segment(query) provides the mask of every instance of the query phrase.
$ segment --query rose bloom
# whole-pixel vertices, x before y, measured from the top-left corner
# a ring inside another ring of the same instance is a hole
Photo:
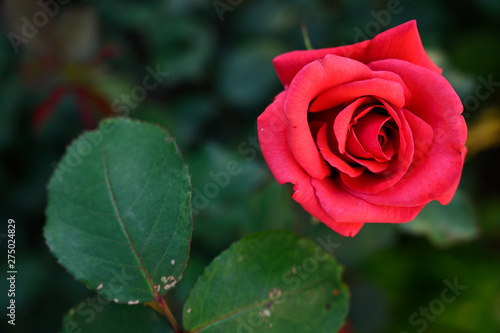
[[[458,186],[466,151],[465,144],[467,132],[461,101],[451,86],[441,74],[442,70],[431,61],[423,48],[415,22],[411,21],[379,34],[371,40],[347,46],[307,51],[294,51],[276,57],[273,62],[284,89],[257,119],[259,140],[265,160],[279,184],[292,183],[294,192],[292,197],[307,211],[335,231],[345,236],[354,236],[365,223],[375,222],[398,223],[411,221],[426,204],[435,199],[444,205],[450,202]]]

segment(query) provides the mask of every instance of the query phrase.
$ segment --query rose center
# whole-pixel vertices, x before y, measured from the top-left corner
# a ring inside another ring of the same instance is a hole
[[[374,159],[380,162],[389,160],[394,154],[395,150],[391,138],[393,137],[394,125],[394,121],[384,109],[377,107],[369,110],[365,110],[354,116],[351,122],[347,139],[346,151],[353,157],[364,159]]]
[[[387,136],[386,138],[385,133],[383,133],[378,135],[378,140],[381,147],[383,147],[387,141]]]

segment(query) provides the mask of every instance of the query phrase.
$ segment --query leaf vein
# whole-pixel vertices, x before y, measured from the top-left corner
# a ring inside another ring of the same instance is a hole
[[[104,174],[109,194],[117,217],[123,232],[136,259],[139,265],[139,268],[149,284],[150,291],[154,297],[156,294],[153,283],[145,268],[143,263],[134,245],[130,235],[127,229],[123,219],[120,213],[115,194],[114,195],[113,189],[110,178],[109,172],[109,168],[104,147],[105,146],[101,146],[102,155],[104,164]]]
[[[251,306],[237,310],[223,317],[213,319],[212,321],[202,325],[189,332],[190,333],[194,333],[199,332],[204,329],[214,324],[227,320],[231,319],[233,317],[239,316],[246,313],[254,310],[266,305],[270,300],[266,298],[266,299]],[[284,295],[285,297],[290,296],[294,296],[306,290],[331,279],[332,277],[328,276],[324,278],[306,285],[302,288],[300,288],[295,291],[289,292],[285,292]]]
[[[117,244],[129,245],[128,243],[119,241],[114,239],[96,234],[81,228],[74,225],[68,223],[62,220],[61,219],[61,223],[63,223],[63,224],[79,231],[93,237],[98,238],[112,242],[119,243]]]

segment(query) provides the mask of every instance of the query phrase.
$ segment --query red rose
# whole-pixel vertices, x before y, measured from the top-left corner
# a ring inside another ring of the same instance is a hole
[[[463,108],[459,97],[423,49],[415,21],[411,21],[379,34],[374,39],[347,46],[309,51],[296,51],[277,56],[273,62],[278,75],[285,88],[258,119],[259,140],[264,157],[272,173],[280,184],[292,182],[294,191],[292,198],[302,205],[305,210],[342,235],[354,236],[364,223],[375,222],[401,223],[411,221],[426,204],[435,199],[442,204],[449,203],[458,186],[466,150],[465,145],[467,130],[464,119],[461,115]]]

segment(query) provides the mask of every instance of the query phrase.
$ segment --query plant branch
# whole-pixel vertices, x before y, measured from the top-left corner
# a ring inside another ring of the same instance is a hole
[[[161,294],[157,293],[156,300],[170,323],[175,333],[183,333],[183,332],[172,313]]]

